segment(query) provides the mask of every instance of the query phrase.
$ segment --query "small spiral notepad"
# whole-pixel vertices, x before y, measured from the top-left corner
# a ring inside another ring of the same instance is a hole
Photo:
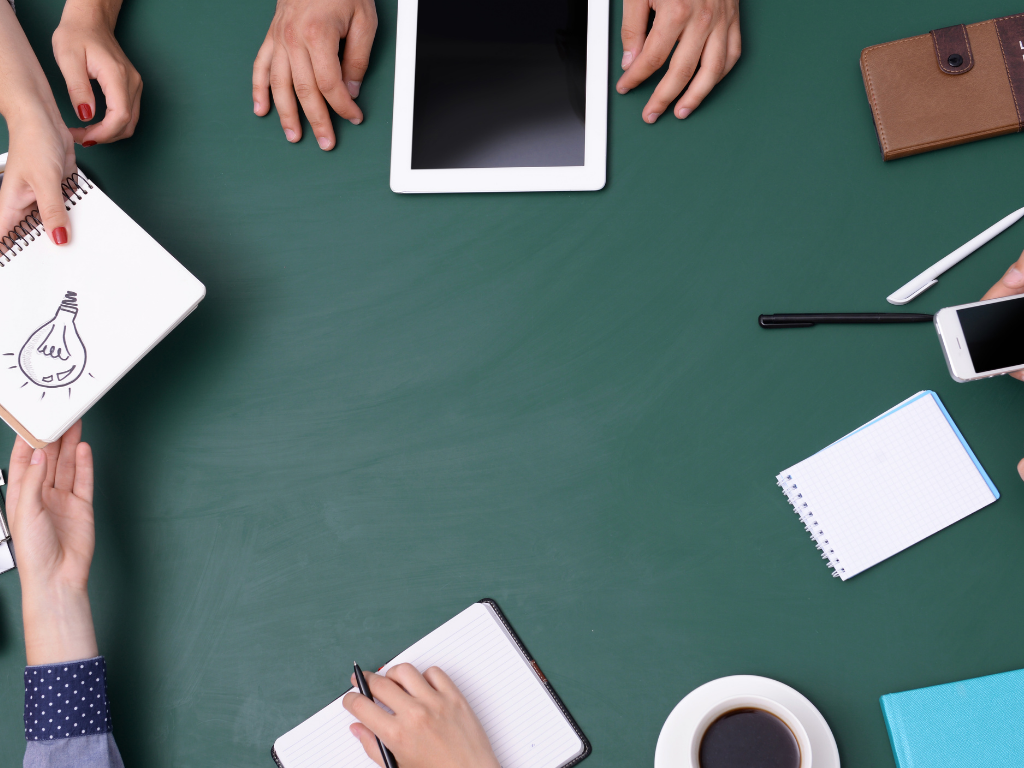
[[[6,234],[0,232],[0,302],[5,318],[0,327],[0,417],[35,448],[56,440],[198,305],[206,288],[81,172],[76,172],[62,183],[70,224],[70,242],[57,247],[45,232],[37,211],[29,215]],[[0,172],[6,166],[6,155],[0,155]]]
[[[779,474],[776,479],[835,576],[846,580],[999,499],[999,494],[934,391],[921,391],[825,449]]]

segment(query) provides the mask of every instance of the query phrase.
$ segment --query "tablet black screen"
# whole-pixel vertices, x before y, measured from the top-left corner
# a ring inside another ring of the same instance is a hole
[[[419,0],[411,168],[416,169],[578,166],[584,165],[587,0]]]

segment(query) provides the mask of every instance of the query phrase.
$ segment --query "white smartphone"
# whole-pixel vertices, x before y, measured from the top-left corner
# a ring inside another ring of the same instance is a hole
[[[956,381],[963,382],[992,377],[1024,369],[1024,295],[1020,295],[940,309],[933,318],[951,376]]]

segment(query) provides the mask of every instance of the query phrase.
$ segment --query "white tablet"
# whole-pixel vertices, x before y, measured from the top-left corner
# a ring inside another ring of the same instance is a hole
[[[609,0],[399,0],[391,171],[391,190],[403,193],[599,190],[606,182]]]

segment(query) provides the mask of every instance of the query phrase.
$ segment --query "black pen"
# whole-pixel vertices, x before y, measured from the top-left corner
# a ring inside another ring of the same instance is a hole
[[[759,325],[764,328],[786,328],[809,327],[819,324],[865,324],[933,322],[933,315],[916,313],[882,312],[884,313],[816,313],[760,315],[758,319]]]
[[[358,664],[354,661],[354,672],[359,692],[373,702],[374,699],[370,691],[363,674]],[[386,768],[397,768],[397,763],[392,753],[384,745],[378,737],[376,738]]]

